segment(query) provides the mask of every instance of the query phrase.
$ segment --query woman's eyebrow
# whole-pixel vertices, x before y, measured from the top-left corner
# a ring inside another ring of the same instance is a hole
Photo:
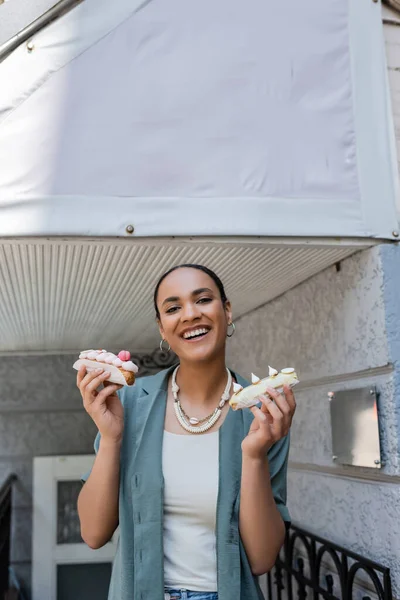
[[[213,291],[211,289],[207,288],[203,287],[205,288],[200,288],[195,290],[192,292],[192,296],[200,295],[201,294],[205,292],[213,293]]]
[[[163,302],[162,305],[166,304],[170,302],[175,302],[179,301],[179,297],[177,296],[167,297]]]

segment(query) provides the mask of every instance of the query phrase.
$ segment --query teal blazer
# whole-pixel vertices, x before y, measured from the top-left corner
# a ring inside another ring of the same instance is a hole
[[[168,382],[172,368],[152,376],[139,378],[133,387],[125,387],[119,392],[124,408],[125,427],[121,453],[119,508],[120,535],[112,572],[109,595],[109,600],[164,600],[163,531],[163,500],[162,445]],[[248,432],[253,416],[249,410],[229,411],[219,431],[219,488],[217,504],[216,534],[218,595],[219,600],[261,600],[263,596],[256,577],[252,575],[248,560],[239,534],[239,499],[241,479],[241,442]],[[290,522],[290,517],[286,505],[286,478],[289,444],[288,436],[275,444],[268,453],[272,487],[276,504],[285,522]],[[95,451],[99,448],[100,434],[95,439]],[[235,374],[238,382],[244,386],[248,383]]]

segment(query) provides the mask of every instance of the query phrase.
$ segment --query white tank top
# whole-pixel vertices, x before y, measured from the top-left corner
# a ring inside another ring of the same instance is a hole
[[[216,539],[215,535],[219,471],[219,431],[197,435],[185,435],[175,434],[164,431],[163,444],[163,459],[162,464],[164,479],[164,570],[165,587],[208,592],[217,592]]]

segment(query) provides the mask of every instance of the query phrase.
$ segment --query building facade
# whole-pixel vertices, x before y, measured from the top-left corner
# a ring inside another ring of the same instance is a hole
[[[115,334],[103,326],[110,342],[130,340],[127,324],[138,301],[143,322],[135,325],[140,343],[129,343],[149,373],[164,365],[142,355],[155,347],[154,323],[147,333],[152,311],[148,269],[166,267],[188,256],[217,269],[225,279],[238,315],[235,336],[228,340],[229,365],[247,378],[252,371],[263,377],[268,364],[280,368],[294,364],[302,381],[297,393],[298,408],[293,426],[288,481],[288,503],[294,524],[391,568],[394,598],[400,598],[400,254],[397,229],[388,232],[387,239],[350,239],[308,248],[308,242],[290,240],[290,235],[269,249],[236,239],[230,247],[218,235],[201,246],[188,239],[175,253],[170,240],[156,250],[142,246],[131,256],[132,248],[117,238],[113,250],[109,249],[110,240],[86,239],[87,252],[73,245],[70,235],[55,240],[52,254],[46,250],[51,244],[46,237],[38,250],[38,241],[24,242],[25,223],[17,221],[18,241],[14,249],[4,229],[1,241],[0,273],[5,283],[0,287],[3,337],[0,360],[0,484],[11,472],[16,474],[13,497],[11,549],[11,568],[27,600],[32,598],[32,538],[34,505],[34,459],[45,457],[80,457],[92,455],[95,427],[83,409],[71,366],[80,347],[72,345],[82,332],[68,330],[68,318],[82,306],[73,302],[76,290],[82,302],[91,295],[74,281],[86,273],[91,285],[97,282],[89,277],[104,261],[101,252],[115,265],[122,259],[146,264],[139,280],[126,292],[133,300],[127,311],[123,302],[117,306],[123,317],[113,323]],[[379,469],[351,466],[335,461],[332,439],[329,393],[368,387],[376,388],[381,458]],[[395,143],[400,144],[400,16],[393,7],[382,7]],[[14,23],[0,32],[2,43],[39,16],[54,2],[31,3],[29,18],[18,0],[11,0],[0,8],[9,11],[15,1]],[[68,270],[70,280],[57,284],[57,264]],[[360,594],[376,597],[367,580],[358,582]],[[112,268],[106,273],[110,291],[118,278]],[[87,322],[94,332],[99,322],[79,320],[81,331]],[[60,338],[56,325],[63,318],[64,336]],[[45,268],[51,269],[50,285],[46,288]],[[100,312],[105,322],[111,313],[102,306]],[[39,299],[41,289],[50,290],[44,302]],[[241,286],[235,266],[242,265]],[[326,569],[335,572],[328,560]],[[42,219],[46,229],[50,219]],[[128,222],[121,220],[123,232]]]

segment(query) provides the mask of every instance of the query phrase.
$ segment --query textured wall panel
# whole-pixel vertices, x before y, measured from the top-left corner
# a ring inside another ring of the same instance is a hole
[[[396,425],[398,434],[397,441],[397,449],[396,454],[400,463],[400,299],[400,248],[397,244],[396,246],[382,247],[381,252],[384,275],[384,290],[386,321],[386,328],[390,360],[391,360],[394,366],[394,399],[395,405],[392,414],[392,420]]]
[[[381,394],[379,398],[382,454],[386,464],[383,470],[386,474],[398,474],[400,470],[398,449],[399,445],[399,402],[395,387],[397,379],[386,366],[393,358],[389,351],[386,335],[389,326],[394,336],[398,328],[397,314],[398,298],[394,288],[391,295],[392,317],[388,326],[385,317],[387,313],[383,282],[380,249],[376,248],[355,255],[342,263],[340,273],[331,268],[319,274],[265,306],[238,320],[236,334],[228,343],[229,364],[247,377],[253,371],[260,376],[264,374],[269,363],[279,368],[294,365],[306,387],[297,390],[298,409],[293,427],[292,448],[292,461],[331,465],[331,438],[329,408],[326,396],[327,391],[376,384]],[[388,249],[381,247],[385,254],[400,253],[398,248]]]
[[[216,270],[223,280],[234,304],[236,316],[249,312],[354,251],[354,247],[275,247],[252,245],[217,244],[159,243],[56,242],[46,243],[37,242],[21,243],[4,241],[0,245],[0,351],[50,350],[72,350],[98,347],[113,348],[130,347],[152,351],[159,341],[159,334],[155,323],[152,296],[155,284],[160,274],[173,265],[186,262],[200,262]]]
[[[383,283],[379,250],[375,248],[369,251],[361,252],[342,263],[340,273],[334,268],[328,269],[263,307],[236,322],[237,328],[236,335],[228,342],[228,354],[231,364],[247,377],[253,370],[259,375],[264,375],[268,363],[276,367],[295,366],[304,382],[322,377],[340,375],[386,365],[389,360],[385,336],[385,320],[383,294]]]
[[[82,408],[82,412],[54,413],[43,413],[39,416],[34,413],[21,414],[13,413],[0,413],[0,455],[5,456],[39,456],[61,454],[89,454],[93,452],[93,443],[97,430],[90,418]]]
[[[53,355],[40,357],[36,356],[0,356],[0,412],[7,410],[33,411],[82,410],[82,399],[76,385],[76,371],[71,368],[77,357],[76,355]]]
[[[329,268],[264,306],[238,320],[236,334],[228,343],[229,364],[247,377],[251,371],[263,376],[268,364],[278,367],[295,365],[305,386],[297,391],[298,407],[293,426],[290,460],[299,467],[289,469],[289,505],[294,521],[305,528],[385,564],[393,569],[394,584],[398,597],[400,593],[400,496],[398,482],[399,466],[399,363],[400,359],[399,312],[400,248],[383,246],[357,254],[342,262],[340,271]],[[343,469],[348,479],[311,471],[317,469],[330,471],[336,467],[332,459],[329,407],[326,391],[360,386],[375,384],[380,392],[380,426],[382,454],[386,464],[381,471],[348,467]],[[378,480],[362,482],[357,477],[373,479],[379,477],[391,483]]]

